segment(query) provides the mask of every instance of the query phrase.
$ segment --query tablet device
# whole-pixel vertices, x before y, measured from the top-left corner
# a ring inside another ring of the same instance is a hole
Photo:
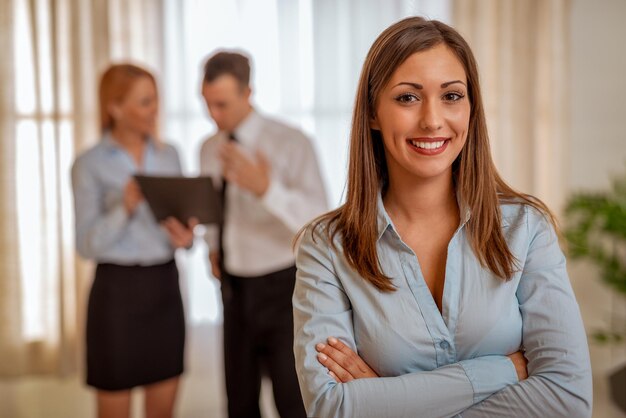
[[[220,224],[222,220],[222,209],[220,192],[215,190],[211,177],[206,176],[196,177],[171,177],[157,176],[135,175],[136,180],[148,204],[157,220],[161,221],[170,216],[177,218],[182,223],[186,225],[190,217],[196,217],[200,224]]]

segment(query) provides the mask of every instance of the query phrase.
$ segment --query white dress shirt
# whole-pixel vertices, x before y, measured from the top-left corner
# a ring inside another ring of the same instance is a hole
[[[270,183],[266,193],[260,198],[230,182],[226,191],[226,207],[223,239],[225,268],[231,274],[244,277],[260,276],[289,267],[294,264],[292,241],[296,233],[310,220],[327,210],[327,197],[313,146],[306,136],[299,130],[263,116],[253,110],[236,129],[234,133],[239,145],[253,158],[258,150],[266,157],[271,166]],[[222,165],[218,155],[219,144],[226,142],[229,138],[227,132],[218,132],[203,143],[200,155],[201,174],[211,176],[216,187],[221,187],[223,180]],[[217,226],[208,227],[205,237],[210,251],[216,251],[219,245]]]

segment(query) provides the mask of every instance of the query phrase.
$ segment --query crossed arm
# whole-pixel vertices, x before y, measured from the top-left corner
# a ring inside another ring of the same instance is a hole
[[[298,275],[293,299],[295,331],[294,338],[294,348],[297,370],[305,407],[310,416],[337,417],[417,417],[429,418],[454,416],[498,391],[518,381],[518,376],[511,360],[507,356],[491,355],[461,361],[428,371],[417,371],[399,376],[372,378],[360,378],[373,376],[373,370],[362,362],[355,363],[361,374],[355,372],[356,378],[340,383],[328,373],[328,369],[317,360],[316,344],[326,341],[327,336],[339,336],[351,350],[356,352],[352,306],[344,288],[334,272],[332,258],[323,238],[318,236],[314,241],[307,232],[303,238],[297,258]],[[341,373],[336,367],[332,372]]]
[[[318,343],[315,347],[318,352],[317,358],[320,363],[327,368],[330,376],[338,383],[346,383],[353,380],[363,378],[376,378],[380,376],[356,353],[341,341],[334,337],[329,337],[326,343]],[[527,360],[524,356],[522,351],[518,351],[508,356],[514,365],[519,381],[522,381],[528,378],[527,365]]]

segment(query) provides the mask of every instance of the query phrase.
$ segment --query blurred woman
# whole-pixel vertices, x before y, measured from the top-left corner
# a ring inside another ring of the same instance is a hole
[[[72,167],[72,180],[75,202],[77,250],[82,257],[95,260],[97,264],[94,281],[89,296],[87,319],[87,384],[97,389],[98,417],[129,417],[131,388],[144,387],[146,417],[172,417],[180,375],[183,371],[183,356],[185,336],[185,323],[174,253],[176,248],[191,246],[193,241],[192,223],[186,227],[171,217],[159,226],[132,176],[137,173],[156,175],[181,175],[181,168],[176,149],[158,141],[156,136],[158,101],[156,82],[152,74],[136,65],[122,64],[112,66],[103,73],[99,89],[101,137],[99,143],[78,157]]]

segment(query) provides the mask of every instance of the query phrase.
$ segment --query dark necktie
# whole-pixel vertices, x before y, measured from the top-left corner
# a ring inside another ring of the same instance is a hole
[[[221,199],[222,220],[219,226],[219,232],[218,236],[220,260],[220,268],[223,276],[224,272],[224,258],[223,235],[225,222],[226,210],[226,192],[228,183],[225,177],[223,177],[222,187],[220,195]],[[229,133],[228,138],[229,141],[237,141],[237,140],[233,133]]]

